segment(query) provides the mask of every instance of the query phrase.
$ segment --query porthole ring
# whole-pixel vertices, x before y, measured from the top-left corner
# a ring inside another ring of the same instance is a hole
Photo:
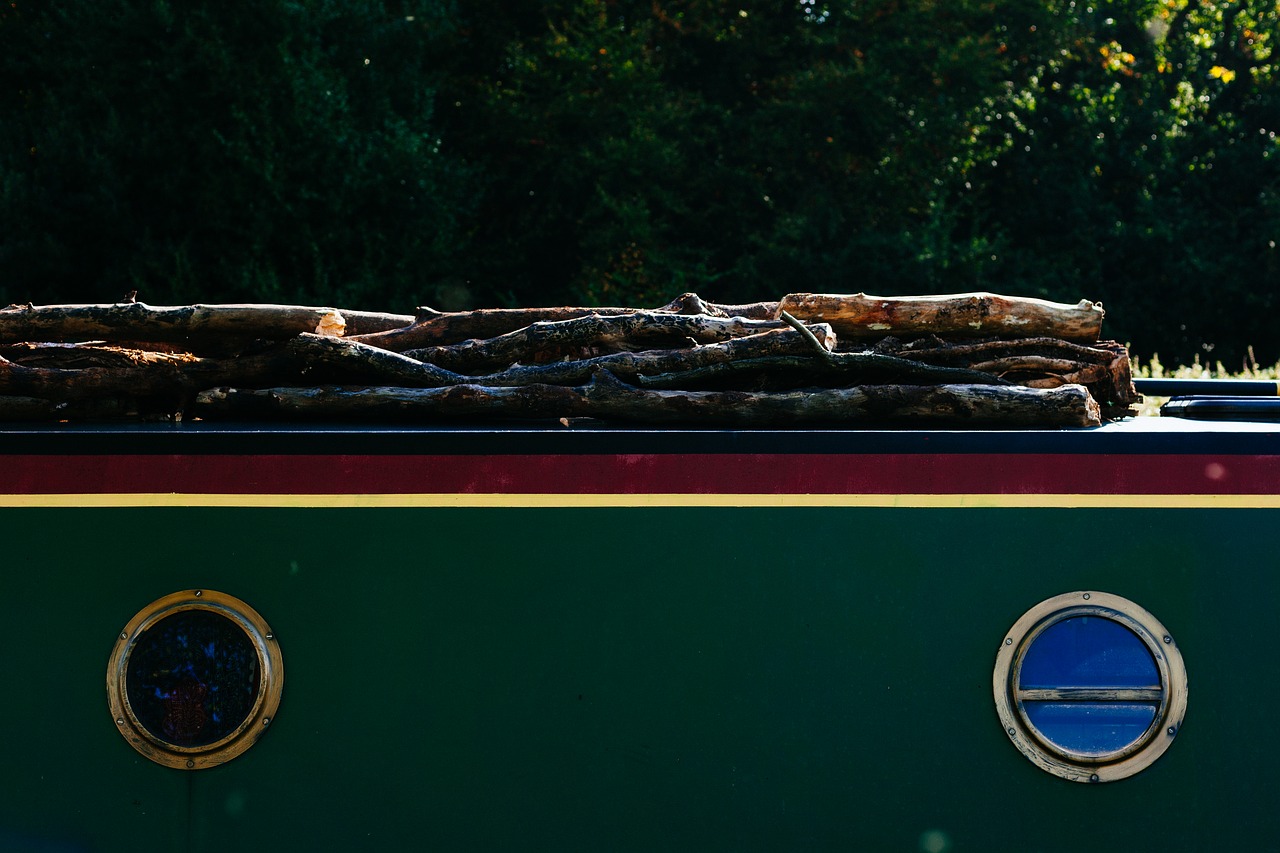
[[[210,590],[187,590],[160,598],[138,612],[118,635],[107,665],[106,688],[112,720],[125,740],[140,753],[155,762],[178,769],[202,769],[224,763],[244,752],[261,738],[277,714],[283,687],[283,663],[276,634],[255,609],[233,596]]]
[[[1154,616],[1127,598],[1096,591],[1079,591],[1050,598],[1027,611],[1002,638],[993,674],[993,691],[999,717],[1007,736],[1028,759],[1050,773],[1078,782],[1104,782],[1125,778],[1149,766],[1167,750],[1180,731],[1187,706],[1188,687],[1184,661],[1172,636]],[[1023,666],[1046,631],[1084,624],[1090,618],[1149,654],[1157,684],[1113,685],[1097,688],[1069,686],[1065,689],[1027,688],[1023,680]],[[1120,736],[1118,741],[1095,749],[1080,749],[1046,734],[1029,713],[1030,706],[1069,708],[1073,705],[1087,716],[1090,709],[1152,708],[1151,718],[1135,737]]]

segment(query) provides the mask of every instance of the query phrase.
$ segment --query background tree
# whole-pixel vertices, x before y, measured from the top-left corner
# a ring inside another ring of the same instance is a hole
[[[466,165],[442,155],[432,122],[438,71],[430,62],[451,30],[447,4],[362,0],[181,2],[118,0],[56,4],[15,0],[0,19],[0,173],[4,179],[0,205],[0,286],[10,301],[114,300],[135,288],[150,302],[261,300],[390,303],[414,302],[418,283],[450,275],[452,252],[470,207]]]
[[[953,236],[939,228],[952,215],[934,202],[959,174],[957,164],[986,156],[987,140],[973,133],[977,114],[1011,88],[1026,87],[1028,71],[1006,44],[1019,38],[1022,52],[1044,51],[1045,32],[1024,25],[1035,18],[1039,4],[1027,2],[789,4],[759,5],[709,0],[666,5],[645,0],[544,4],[542,14],[513,25],[498,54],[463,80],[458,101],[468,104],[445,134],[489,166],[478,225],[486,245],[502,248],[474,266],[482,278],[504,278],[517,302],[566,287],[578,299],[600,302],[653,302],[692,288],[725,302],[773,296],[795,289],[914,291],[955,285]],[[475,12],[476,18],[511,20],[492,7]],[[506,268],[510,256],[525,262]]]
[[[969,180],[975,191],[970,205],[999,258],[999,278],[1022,284],[1027,293],[1065,294],[1073,287],[1103,300],[1110,310],[1109,330],[1147,354],[1155,351],[1189,361],[1194,354],[1239,364],[1251,342],[1267,360],[1280,355],[1275,326],[1280,229],[1280,154],[1275,135],[1280,115],[1274,52],[1279,10],[1275,2],[1135,2],[1115,0],[1084,8],[1068,2],[1050,10],[1067,50],[1038,67],[1031,88],[994,119],[991,131],[1006,141],[998,163],[980,165]]]
[[[897,294],[982,289],[1108,304],[1108,332],[1171,361],[1205,353],[1237,360],[1249,343],[1268,361],[1280,354],[1274,311],[1280,217],[1274,48],[1279,24],[1274,0],[793,0],[760,4],[746,0],[316,0],[48,3],[13,0],[0,13],[0,297],[13,301],[110,301],[136,288],[148,302],[260,300],[344,304],[406,312],[422,302],[444,308],[570,303],[654,305],[688,289],[723,303],[809,290]]]

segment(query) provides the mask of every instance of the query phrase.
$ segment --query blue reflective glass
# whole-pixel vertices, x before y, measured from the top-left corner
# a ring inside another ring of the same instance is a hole
[[[1023,658],[1019,686],[1024,689],[1045,688],[1120,688],[1159,687],[1160,679],[1155,660],[1144,642],[1130,629],[1108,618],[1095,616],[1078,616],[1062,620],[1049,627],[1036,638]]]
[[[1081,755],[1101,756],[1121,750],[1140,738],[1155,718],[1157,708],[1155,704],[1133,703],[1030,702],[1023,705],[1028,719],[1041,734],[1059,748]]]

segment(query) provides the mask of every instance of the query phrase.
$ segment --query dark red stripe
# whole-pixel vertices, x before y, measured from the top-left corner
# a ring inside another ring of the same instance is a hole
[[[442,456],[258,455],[205,456],[173,455],[54,456],[21,454],[0,460],[0,494],[119,493],[264,494],[532,493],[837,494],[1214,494],[1280,494],[1280,457],[1275,456],[1014,454],[888,454],[854,455],[647,454],[643,455],[508,456],[456,455]]]

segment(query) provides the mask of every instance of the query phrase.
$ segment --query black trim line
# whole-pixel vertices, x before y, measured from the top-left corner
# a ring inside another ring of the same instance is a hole
[[[979,431],[939,430],[810,430],[652,429],[610,426],[589,422],[551,428],[541,425],[393,427],[324,424],[311,426],[216,423],[16,426],[0,430],[0,454],[263,454],[436,455],[738,453],[761,454],[990,453],[1280,455],[1280,428],[1224,424],[1191,427],[1185,421],[1153,419],[1137,429],[1115,424],[1096,429]]]

